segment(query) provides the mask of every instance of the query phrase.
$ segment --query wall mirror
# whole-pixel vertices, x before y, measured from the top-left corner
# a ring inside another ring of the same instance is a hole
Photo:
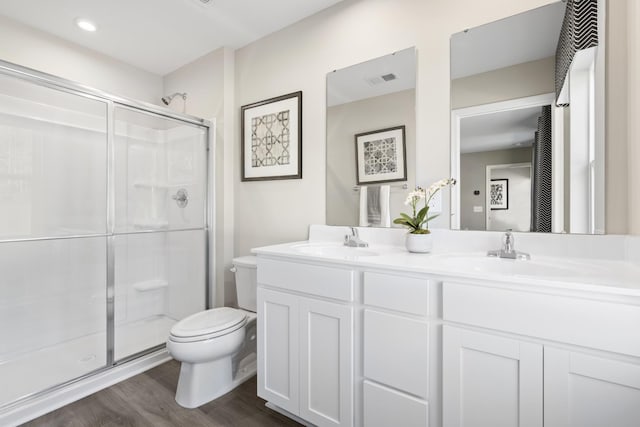
[[[570,0],[555,3],[455,34],[451,38],[451,173],[460,183],[451,190],[452,228],[466,230],[523,231],[602,234],[605,230],[604,160],[604,66],[603,19],[596,2],[590,2],[594,7],[584,10],[585,0]],[[593,40],[572,40],[572,26],[581,25],[585,20],[594,22]]]
[[[327,75],[327,124],[326,211],[327,225],[339,225],[389,227],[403,209],[407,191],[415,186],[415,107],[416,61],[414,48],[409,48],[362,63],[332,72]]]

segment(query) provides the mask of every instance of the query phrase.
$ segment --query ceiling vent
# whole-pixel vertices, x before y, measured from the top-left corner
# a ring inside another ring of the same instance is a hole
[[[386,74],[381,76],[377,76],[369,78],[366,78],[365,81],[371,86],[377,86],[377,85],[392,81],[396,79],[397,79],[396,75],[392,73],[388,74]]]

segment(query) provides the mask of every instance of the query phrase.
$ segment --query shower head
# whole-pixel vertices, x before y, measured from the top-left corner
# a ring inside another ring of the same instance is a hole
[[[168,106],[170,104],[174,97],[178,96],[182,97],[183,100],[186,101],[187,95],[187,93],[181,93],[177,92],[172,94],[161,98],[162,102],[166,105]]]

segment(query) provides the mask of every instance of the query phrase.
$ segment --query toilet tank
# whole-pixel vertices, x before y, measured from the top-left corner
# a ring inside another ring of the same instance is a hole
[[[238,304],[239,307],[253,312],[257,311],[256,295],[257,289],[257,260],[256,256],[244,256],[233,259],[233,270],[235,273],[235,279]]]

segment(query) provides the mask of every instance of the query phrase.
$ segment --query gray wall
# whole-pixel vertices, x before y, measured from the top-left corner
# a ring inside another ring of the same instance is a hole
[[[555,92],[554,80],[555,60],[554,56],[538,60],[524,63],[458,79],[452,80],[451,85],[451,108],[455,109],[485,104]]]
[[[327,108],[327,186],[326,197],[327,203],[326,220],[328,225],[358,225],[359,215],[359,192],[352,191],[356,183],[355,134],[396,126],[405,125],[407,168],[407,184],[410,190],[415,186],[415,91],[413,89]],[[398,216],[403,209],[407,191],[397,187],[404,182],[391,183],[390,204],[391,221]]]
[[[532,156],[532,152],[531,147],[525,147],[514,149],[462,154],[460,161],[461,176],[460,180],[461,226],[461,230],[486,230],[486,165],[493,165],[531,162]],[[473,213],[473,206],[482,206],[482,212],[478,213]],[[477,189],[480,193],[476,196],[472,193]]]

